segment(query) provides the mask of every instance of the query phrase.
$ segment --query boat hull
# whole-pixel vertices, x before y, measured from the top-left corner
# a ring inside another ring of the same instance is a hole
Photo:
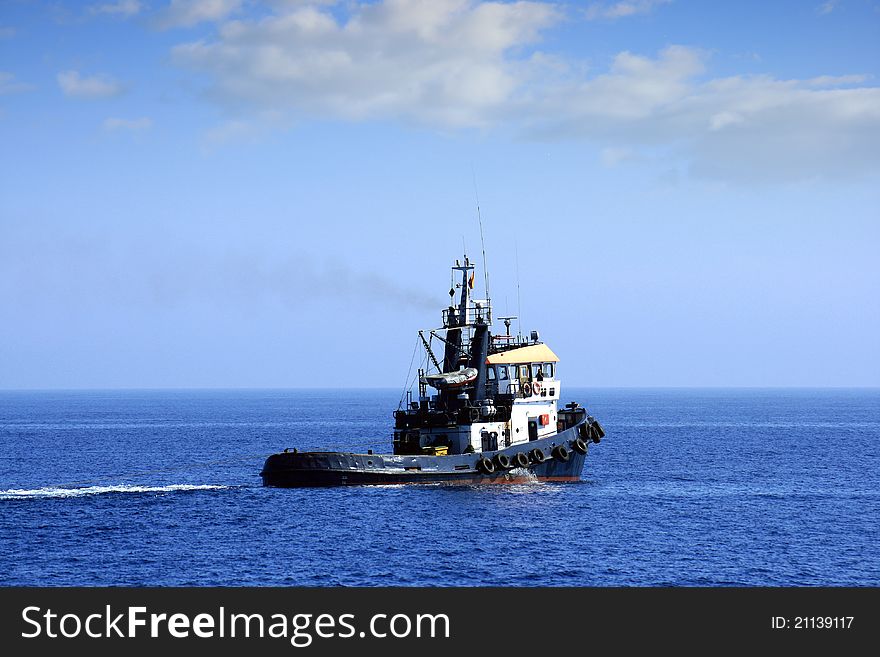
[[[515,483],[529,481],[575,482],[580,480],[586,456],[574,448],[579,434],[580,423],[550,437],[521,444],[490,452],[443,456],[423,455],[384,455],[335,452],[301,452],[287,451],[271,455],[266,461],[261,474],[264,486],[277,487],[310,487],[356,485],[442,484],[458,485]],[[514,463],[517,453],[531,454],[536,449],[541,450],[546,458],[542,463],[530,458],[528,466],[501,467],[497,465],[499,455],[504,455]],[[479,465],[482,458],[491,459],[495,468],[493,472],[487,472]],[[563,459],[557,449],[563,445],[568,452],[568,457]]]

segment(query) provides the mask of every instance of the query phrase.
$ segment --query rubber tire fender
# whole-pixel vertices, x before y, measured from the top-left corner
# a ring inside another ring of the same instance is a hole
[[[495,472],[495,466],[493,462],[488,458],[482,457],[477,463],[477,468],[485,474],[490,475]]]
[[[592,439],[591,432],[591,423],[585,422],[578,427],[578,431],[580,436],[583,440],[588,441]]]
[[[563,445],[559,445],[554,448],[552,452],[552,456],[557,460],[561,462],[567,462],[570,457],[570,451]]]

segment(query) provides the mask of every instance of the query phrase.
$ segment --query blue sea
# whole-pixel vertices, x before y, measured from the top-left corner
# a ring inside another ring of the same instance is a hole
[[[504,486],[418,486],[287,489],[262,488],[258,474],[265,456],[286,447],[361,451],[390,449],[392,412],[398,406],[399,390],[0,392],[0,582],[4,585],[342,585],[587,586],[880,585],[880,390],[567,389],[565,397],[583,403],[605,426],[607,438],[591,448],[580,484],[533,483]]]

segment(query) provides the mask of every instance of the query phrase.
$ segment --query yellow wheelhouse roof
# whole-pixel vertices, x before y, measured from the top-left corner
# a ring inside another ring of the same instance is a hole
[[[551,349],[544,344],[535,344],[489,355],[486,360],[487,364],[506,364],[523,363],[546,362],[557,362],[560,360]]]

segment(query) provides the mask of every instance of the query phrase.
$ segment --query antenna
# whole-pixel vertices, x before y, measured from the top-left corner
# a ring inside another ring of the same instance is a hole
[[[473,180],[477,213],[480,232],[480,236],[484,271],[484,285],[488,309],[488,317],[490,324],[492,319],[491,314],[491,299],[488,284],[488,273],[482,223],[475,170],[472,168]]]
[[[521,308],[520,282],[518,253],[518,244],[515,239],[515,257],[516,277],[517,299],[517,310],[518,336],[522,336],[521,325],[521,315],[522,317]]]

